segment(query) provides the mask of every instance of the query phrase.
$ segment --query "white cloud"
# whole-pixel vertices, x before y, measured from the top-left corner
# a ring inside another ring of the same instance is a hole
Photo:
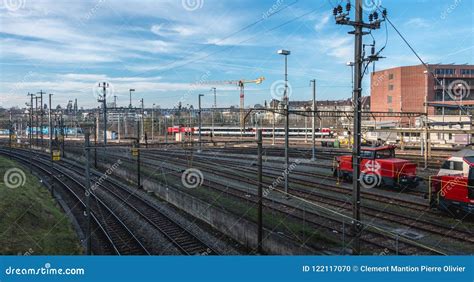
[[[321,30],[326,26],[329,21],[330,17],[329,14],[326,14],[319,18],[319,22],[316,23],[314,27],[316,31],[320,31]]]
[[[353,49],[352,38],[348,36],[332,36],[317,40],[317,42],[323,52],[338,59],[338,61],[343,62],[350,61],[353,54]]]
[[[404,24],[407,26],[417,28],[424,28],[429,27],[431,26],[430,22],[424,19],[420,18],[411,18]]]

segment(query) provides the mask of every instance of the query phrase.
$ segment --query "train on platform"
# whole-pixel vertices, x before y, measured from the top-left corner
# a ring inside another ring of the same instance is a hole
[[[201,127],[201,136],[206,136],[235,137],[239,136],[250,137],[255,136],[257,129],[261,129],[263,137],[273,137],[273,127],[245,127],[243,131],[240,127],[214,127],[205,126]],[[199,127],[173,126],[167,128],[168,134],[181,133],[186,133],[199,134]],[[312,128],[289,128],[289,136],[292,137],[308,137],[308,138],[312,136]],[[333,131],[329,128],[317,128],[315,134],[315,138],[330,138],[334,137]],[[283,138],[285,135],[285,129],[281,127],[276,127],[274,131],[277,138]]]
[[[453,154],[447,159],[443,163],[437,175],[429,177],[429,201],[431,207],[459,214],[461,213],[474,214],[474,150],[467,148]]]
[[[407,160],[396,158],[395,153],[396,146],[388,145],[390,146],[368,147],[361,147],[360,174],[360,182],[362,187],[367,188],[373,188],[383,186],[387,186],[391,188],[401,189],[414,188],[418,186],[421,180],[416,174],[417,164]],[[343,155],[335,157],[333,164],[333,172],[334,176],[340,179],[353,180],[353,162],[352,155]]]

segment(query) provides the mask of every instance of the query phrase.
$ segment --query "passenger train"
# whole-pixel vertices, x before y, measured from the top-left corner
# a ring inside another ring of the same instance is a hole
[[[273,136],[273,127],[264,127],[260,128],[250,127],[246,127],[242,132],[241,127],[216,127],[214,128],[206,126],[201,128],[201,132],[203,136],[210,136],[213,132],[214,136],[230,137],[235,136],[246,136],[248,137],[255,136],[257,129],[262,129],[262,136],[267,137]],[[172,126],[167,129],[168,134],[179,133],[177,132],[187,133],[191,132],[194,134],[199,134],[199,127]],[[289,137],[304,137],[305,135],[308,137],[312,136],[312,128],[289,128]],[[333,134],[332,130],[328,128],[321,128],[323,129],[316,128],[315,138],[332,138]],[[281,127],[275,127],[275,137],[285,137],[285,129]]]

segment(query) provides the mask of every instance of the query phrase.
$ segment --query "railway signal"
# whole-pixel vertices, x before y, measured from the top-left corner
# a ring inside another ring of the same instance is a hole
[[[103,108],[104,126],[104,145],[107,145],[107,114],[106,93],[107,90],[105,89],[109,88],[109,83],[105,82],[101,82],[103,83],[99,83],[98,87],[101,87],[103,92],[101,96],[99,97],[98,102],[104,103],[103,104]]]

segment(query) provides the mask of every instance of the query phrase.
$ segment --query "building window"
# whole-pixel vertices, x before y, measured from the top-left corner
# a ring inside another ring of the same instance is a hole
[[[435,74],[438,75],[454,75],[455,73],[455,69],[435,69]]]
[[[474,69],[461,69],[460,72],[461,70],[461,75],[474,75]]]
[[[387,96],[387,103],[392,103],[392,96],[388,95],[390,96]]]
[[[389,84],[388,87],[389,92],[390,91],[394,89],[394,85],[393,84]]]
[[[394,74],[392,73],[390,73],[389,76],[389,80],[392,80],[394,78]]]
[[[388,110],[389,113],[392,113],[393,111],[392,107],[391,109],[390,107]]]

